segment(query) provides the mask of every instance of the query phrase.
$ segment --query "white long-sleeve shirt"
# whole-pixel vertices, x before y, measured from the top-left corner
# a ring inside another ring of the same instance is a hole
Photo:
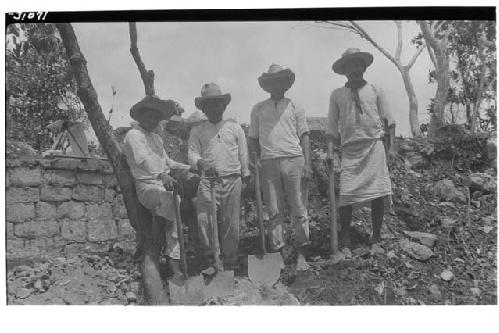
[[[123,150],[132,174],[136,180],[159,180],[159,175],[164,172],[168,172],[172,169],[178,169],[189,170],[189,165],[177,162],[169,158],[163,147],[163,142],[161,138],[158,134],[149,132],[145,130],[137,124],[133,124],[131,128],[127,133],[124,139],[124,143]]]
[[[211,123],[207,121],[196,127],[192,128],[190,135],[189,142],[188,159],[190,164],[193,169],[198,169],[197,163],[200,158],[208,161],[215,166],[220,176],[239,174],[243,177],[249,176],[248,161],[248,150],[244,131],[236,121],[231,119],[223,120],[216,124]]]

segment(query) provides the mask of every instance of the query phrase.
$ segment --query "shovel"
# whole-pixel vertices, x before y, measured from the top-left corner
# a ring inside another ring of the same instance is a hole
[[[183,226],[180,215],[177,184],[176,186],[175,184],[173,192],[173,201],[175,212],[175,216],[179,241],[180,253],[180,262],[183,275],[183,279],[180,281],[173,281],[173,279],[169,281],[170,300],[172,304],[187,305],[197,305],[202,303],[204,299],[204,294],[205,284],[202,275],[191,277],[188,276],[183,230]]]
[[[221,251],[218,234],[217,207],[215,189],[217,178],[206,178],[210,180],[211,194],[211,201],[212,205],[211,210],[212,234],[212,243],[215,268],[215,274],[207,284],[205,290],[205,295],[206,299],[218,297],[230,296],[234,294],[234,271],[224,271],[223,265],[220,256]]]
[[[259,170],[260,164],[257,158],[257,154],[254,152],[254,160],[256,161],[255,170],[255,192],[257,204],[257,210],[261,255],[248,255],[248,276],[250,280],[264,286],[272,286],[280,277],[281,266],[283,265],[283,260],[281,255],[279,252],[273,253],[267,253],[265,242],[265,234],[263,220],[263,215],[262,200],[260,186],[260,174]]]

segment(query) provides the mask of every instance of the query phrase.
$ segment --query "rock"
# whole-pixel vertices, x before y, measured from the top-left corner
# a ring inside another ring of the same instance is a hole
[[[385,252],[385,251],[381,246],[377,244],[373,244],[371,248],[370,249],[370,253],[373,254],[384,254]]]
[[[403,251],[407,253],[410,256],[418,260],[425,261],[429,259],[430,257],[434,255],[433,251],[426,246],[413,242],[410,241],[406,239],[404,239],[400,241],[400,245]]]
[[[484,226],[483,228],[483,232],[487,234],[492,230],[493,230],[494,227],[490,226]]]
[[[443,280],[448,281],[452,280],[454,277],[454,273],[449,270],[444,270],[440,275],[440,276]]]
[[[342,252],[345,256],[345,259],[350,259],[352,258],[352,254],[349,248],[344,248],[343,247]]]
[[[434,247],[435,243],[437,240],[437,235],[432,234],[423,232],[413,231],[403,231],[404,233],[405,234],[411,238],[419,240],[420,243],[430,248]]]
[[[330,257],[329,263],[333,265],[334,265],[342,261],[346,258],[344,253],[340,252],[338,252]]]
[[[474,297],[480,297],[481,293],[481,290],[479,288],[475,287],[474,288],[470,288],[470,290],[471,292]]]
[[[428,289],[429,292],[435,301],[439,301],[440,300],[442,295],[438,285],[434,284],[432,284]]]
[[[32,290],[25,288],[19,288],[16,292],[15,296],[20,299],[24,299],[30,296],[32,292]]]
[[[10,172],[10,181],[11,185],[21,187],[37,186],[41,184],[41,171],[39,168],[31,169],[23,167],[18,168],[13,168]]]
[[[7,204],[6,209],[6,220],[12,222],[23,222],[35,218],[35,205],[30,203],[31,204],[18,203],[20,204]]]
[[[492,176],[485,173],[472,173],[467,177],[466,181],[472,191],[476,190],[481,191],[487,193],[492,193],[496,192],[497,184],[496,179]]]
[[[135,293],[131,291],[128,291],[126,294],[127,301],[130,302],[135,302],[137,301],[137,297]]]
[[[434,187],[434,194],[442,200],[449,201],[455,201],[464,202],[466,201],[464,193],[456,188],[452,181],[448,179],[438,181]]]
[[[404,153],[404,158],[405,164],[411,168],[416,170],[421,169],[427,166],[427,162],[423,156],[418,152],[412,151],[414,152],[409,152],[405,154]]]
[[[441,225],[445,228],[449,228],[453,226],[453,225],[458,221],[447,217],[443,217],[445,218],[441,218]]]
[[[386,253],[388,254],[386,254],[389,259],[397,258],[397,257],[394,251],[392,250],[388,252]]]
[[[407,293],[406,294],[406,289],[405,287],[402,287],[395,289],[395,293],[399,296],[401,297],[405,297]]]
[[[34,288],[37,290],[43,291],[44,289],[44,288],[43,284],[41,280],[37,280],[34,284]]]

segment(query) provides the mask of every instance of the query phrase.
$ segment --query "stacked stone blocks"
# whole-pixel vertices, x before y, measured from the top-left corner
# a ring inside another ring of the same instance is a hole
[[[134,232],[130,224],[117,181],[110,164],[105,161],[95,159],[83,160],[63,158],[65,159],[6,160],[6,235],[8,252],[27,247],[42,248],[53,246],[62,246],[69,243],[80,242],[100,242],[127,239],[134,239]]]

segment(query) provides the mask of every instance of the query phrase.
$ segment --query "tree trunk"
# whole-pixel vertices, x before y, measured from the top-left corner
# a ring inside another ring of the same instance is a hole
[[[485,89],[485,85],[487,65],[483,53],[483,49],[480,45],[479,50],[480,58],[482,62],[482,66],[481,66],[479,82],[477,88],[477,93],[475,102],[473,108],[471,117],[471,121],[470,126],[471,134],[475,134],[477,129],[477,122],[479,115],[479,109],[481,104],[482,98],[483,93]]]
[[[411,130],[414,137],[418,137],[421,136],[421,132],[419,124],[418,115],[418,101],[414,89],[409,72],[409,68],[405,67],[400,67],[402,68],[397,68],[400,70],[409,101],[409,118]]]
[[[77,84],[78,89],[77,94],[83,104],[89,120],[101,145],[109,159],[112,165],[120,187],[131,224],[135,230],[144,247],[144,253],[142,265],[142,276],[146,299],[149,304],[167,304],[168,300],[160,277],[158,263],[158,244],[153,241],[152,228],[152,217],[148,210],[139,204],[135,190],[135,184],[124,156],[121,152],[120,148],[112,133],[112,129],[107,122],[98,101],[98,96],[92,85],[86,66],[86,61],[80,50],[72,25],[67,23],[56,23],[66,50],[66,54]]]
[[[446,43],[441,41],[439,44],[439,48],[434,49],[436,60],[436,65],[435,73],[436,71],[437,89],[434,101],[433,112],[429,126],[429,138],[432,139],[436,137],[436,133],[443,124],[443,118],[449,91],[449,60],[447,52]]]

